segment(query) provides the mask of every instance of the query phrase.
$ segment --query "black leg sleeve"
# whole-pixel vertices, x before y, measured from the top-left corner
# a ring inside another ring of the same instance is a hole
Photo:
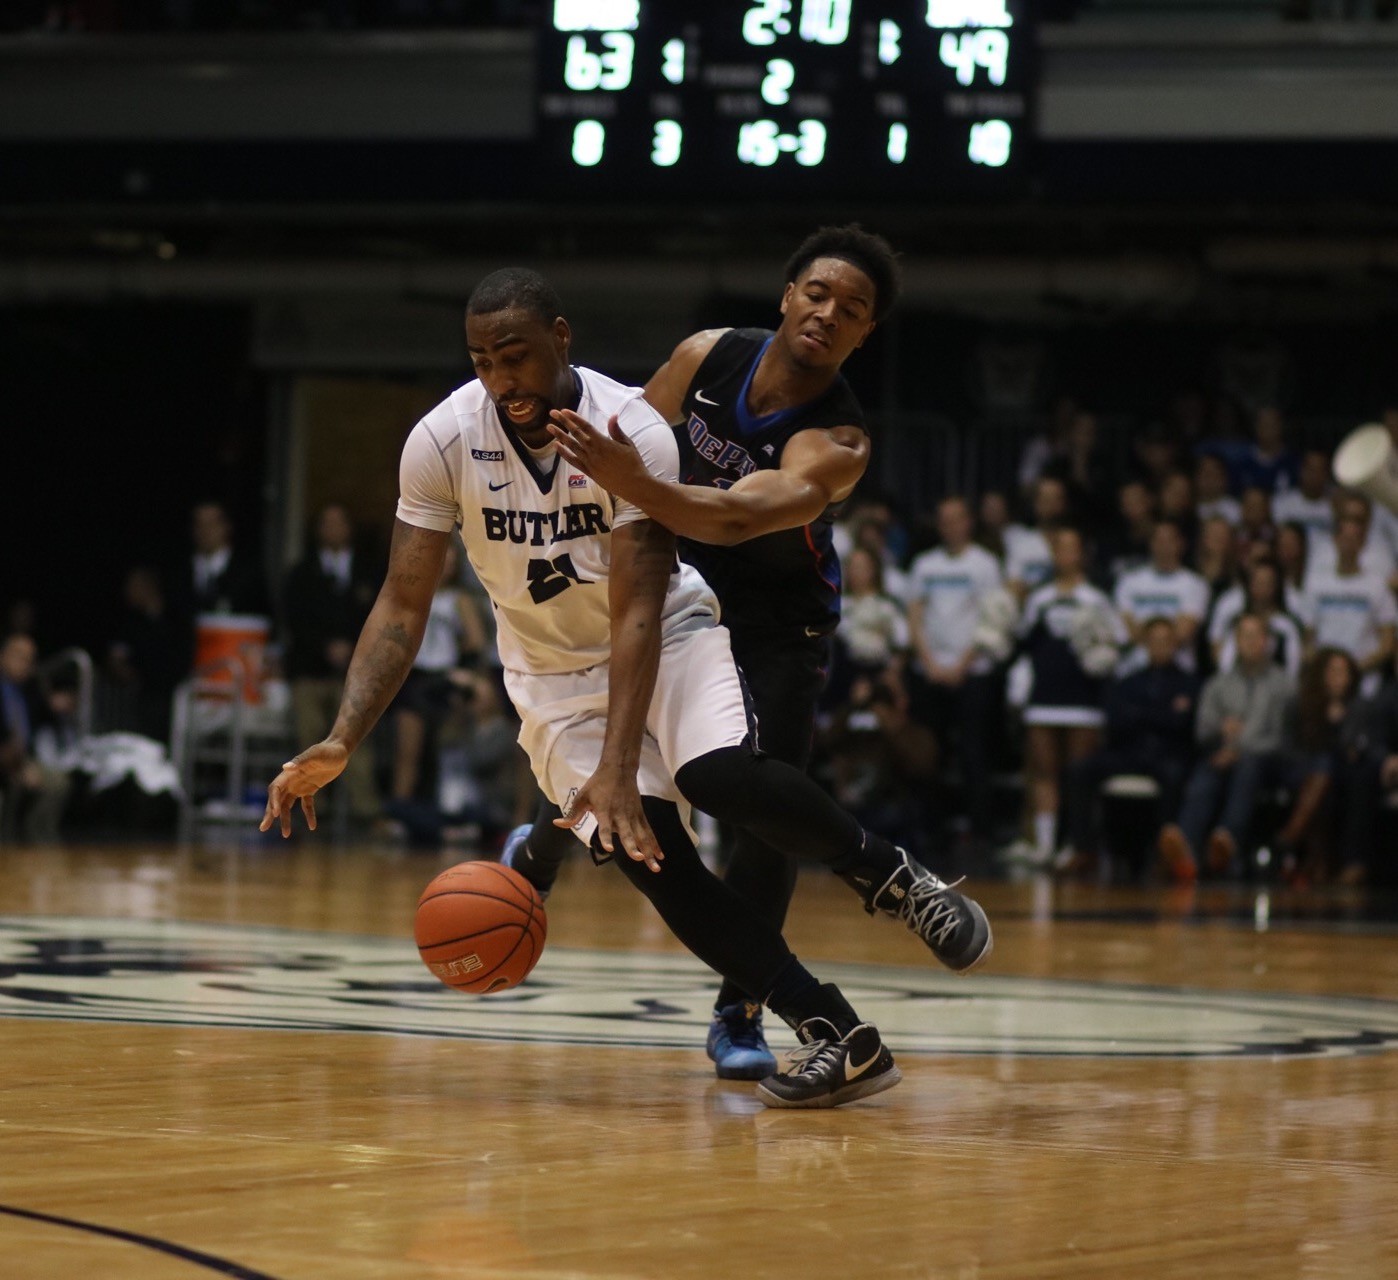
[[[816,857],[849,882],[866,900],[902,863],[900,853],[886,840],[867,832],[816,783],[788,764],[757,754],[747,745],[719,749],[686,763],[676,773],[674,781],[693,806],[753,833],[789,857]]]
[[[561,810],[549,800],[541,796],[533,827],[526,841],[532,864],[540,868],[548,882],[552,882],[564,860],[578,845],[577,837],[568,829],[554,826],[552,820],[561,817]]]
[[[673,804],[650,797],[643,797],[644,811],[665,856],[657,873],[619,852],[612,860],[650,901],[678,939],[705,964],[765,1002],[782,973],[795,959],[778,930],[765,923],[702,864]]]

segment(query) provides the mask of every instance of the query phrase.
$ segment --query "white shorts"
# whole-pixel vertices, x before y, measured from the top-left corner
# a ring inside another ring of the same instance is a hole
[[[654,692],[647,717],[638,770],[640,794],[677,803],[688,827],[689,809],[674,784],[674,774],[683,764],[715,750],[741,744],[750,731],[745,695],[732,654],[728,629],[704,621],[667,638],[662,646]],[[505,671],[505,686],[522,720],[519,738],[544,795],[566,812],[572,796],[594,772],[600,760],[607,720],[609,662],[579,671],[544,675]],[[574,831],[588,845],[597,823],[590,813]]]

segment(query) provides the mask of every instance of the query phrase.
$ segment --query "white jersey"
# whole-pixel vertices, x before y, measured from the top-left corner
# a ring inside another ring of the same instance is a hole
[[[999,563],[989,551],[975,544],[970,544],[956,557],[939,547],[923,553],[914,560],[909,572],[908,601],[920,621],[923,636],[936,663],[948,666],[958,663],[973,646],[984,598],[1002,585]],[[971,669],[979,673],[989,669],[992,664],[984,657],[973,660]]]
[[[1116,607],[1122,614],[1129,615],[1139,624],[1153,617],[1175,618],[1186,616],[1202,621],[1208,609],[1209,589],[1203,578],[1193,571],[1182,568],[1164,574],[1150,565],[1122,575],[1113,594]]]
[[[1315,646],[1340,648],[1362,663],[1380,647],[1379,629],[1398,623],[1398,613],[1393,594],[1381,577],[1363,572],[1344,576],[1331,569],[1309,573],[1306,582],[1306,601],[1304,621],[1312,631]]]
[[[1215,499],[1202,501],[1196,503],[1196,518],[1201,523],[1209,519],[1222,518],[1235,528],[1241,523],[1241,503],[1236,499],[1226,495]]]
[[[1387,580],[1393,576],[1396,568],[1394,556],[1382,527],[1376,520],[1371,526],[1366,542],[1359,555],[1359,566],[1362,573]],[[1335,572],[1338,556],[1331,533],[1312,531],[1308,537],[1307,584],[1313,574],[1329,575]]]
[[[1321,541],[1330,542],[1334,523],[1334,513],[1331,499],[1327,496],[1315,499],[1308,498],[1299,490],[1290,490],[1276,495],[1272,502],[1272,518],[1275,524],[1297,523],[1303,526],[1307,533],[1308,547],[1313,548]]]
[[[501,421],[482,383],[472,380],[431,411],[412,430],[402,452],[398,517],[407,524],[443,532],[458,527],[470,562],[495,607],[500,658],[505,669],[534,675],[578,671],[608,661],[611,649],[608,585],[612,530],[646,517],[639,508],[614,497],[562,459],[552,446],[536,456]],[[581,417],[602,428],[615,414],[653,475],[674,482],[678,477],[678,449],[669,426],[635,389],[584,368],[574,368]],[[686,620],[718,617],[717,599],[695,570],[677,561],[663,608],[662,629],[667,638]]]
[[[1117,610],[1139,626],[1155,616],[1172,620],[1192,616],[1201,626],[1208,611],[1210,590],[1202,576],[1184,567],[1166,574],[1149,565],[1123,574],[1116,585],[1114,600]],[[1125,675],[1144,668],[1149,662],[1144,646],[1137,644],[1124,656],[1119,674]],[[1177,661],[1184,670],[1193,672],[1197,664],[1193,647],[1189,645],[1178,654]]]
[[[1053,575],[1052,555],[1047,539],[1041,530],[1030,526],[1009,525],[1004,532],[1005,562],[1004,574],[1006,581],[1023,583],[1028,591],[1033,591],[1048,581]]]

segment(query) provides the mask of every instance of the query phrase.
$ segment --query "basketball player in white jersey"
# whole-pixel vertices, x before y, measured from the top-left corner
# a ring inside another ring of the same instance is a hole
[[[741,685],[710,589],[675,556],[673,535],[603,490],[560,457],[547,428],[552,411],[571,408],[605,420],[615,415],[655,473],[674,481],[679,461],[671,430],[636,390],[567,363],[571,334],[552,289],[534,273],[510,268],[482,280],[467,307],[467,344],[478,376],[418,423],[405,446],[400,474],[401,493],[387,579],[356,647],[338,717],[327,739],[296,756],[271,784],[262,830],[278,823],[286,836],[297,799],[314,827],[314,793],[337,775],[399,686],[417,649],[447,541],[458,528],[471,561],[496,606],[507,688],[522,718],[521,738],[541,787],[599,861],[609,856],[647,894],[678,938],[714,969],[755,993],[796,1030],[804,1045],[789,1069],[761,1081],[758,1094],[769,1107],[832,1106],[891,1087],[900,1076],[876,1029],[862,1022],[835,987],[819,984],[794,958],[779,933],[703,867],[679,813],[685,800],[782,846],[814,852],[861,895],[868,910],[899,916],[953,968],[969,968],[990,953],[990,928],[981,909],[857,823],[798,770],[752,751]]]

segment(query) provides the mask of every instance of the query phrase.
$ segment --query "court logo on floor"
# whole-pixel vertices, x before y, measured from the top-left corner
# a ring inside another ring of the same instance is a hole
[[[688,956],[620,953],[549,947],[528,982],[514,991],[483,997],[466,997],[439,984],[422,966],[410,940],[206,924],[62,918],[0,917],[0,1016],[181,1026],[259,1028],[558,1043],[692,1048],[703,1041],[715,983],[709,970]],[[1398,1002],[1275,993],[1227,992],[979,975],[961,979],[939,970],[821,963],[820,977],[838,982],[862,1015],[878,1025],[895,1051],[943,1054],[1136,1057],[1331,1056],[1398,1048]]]

